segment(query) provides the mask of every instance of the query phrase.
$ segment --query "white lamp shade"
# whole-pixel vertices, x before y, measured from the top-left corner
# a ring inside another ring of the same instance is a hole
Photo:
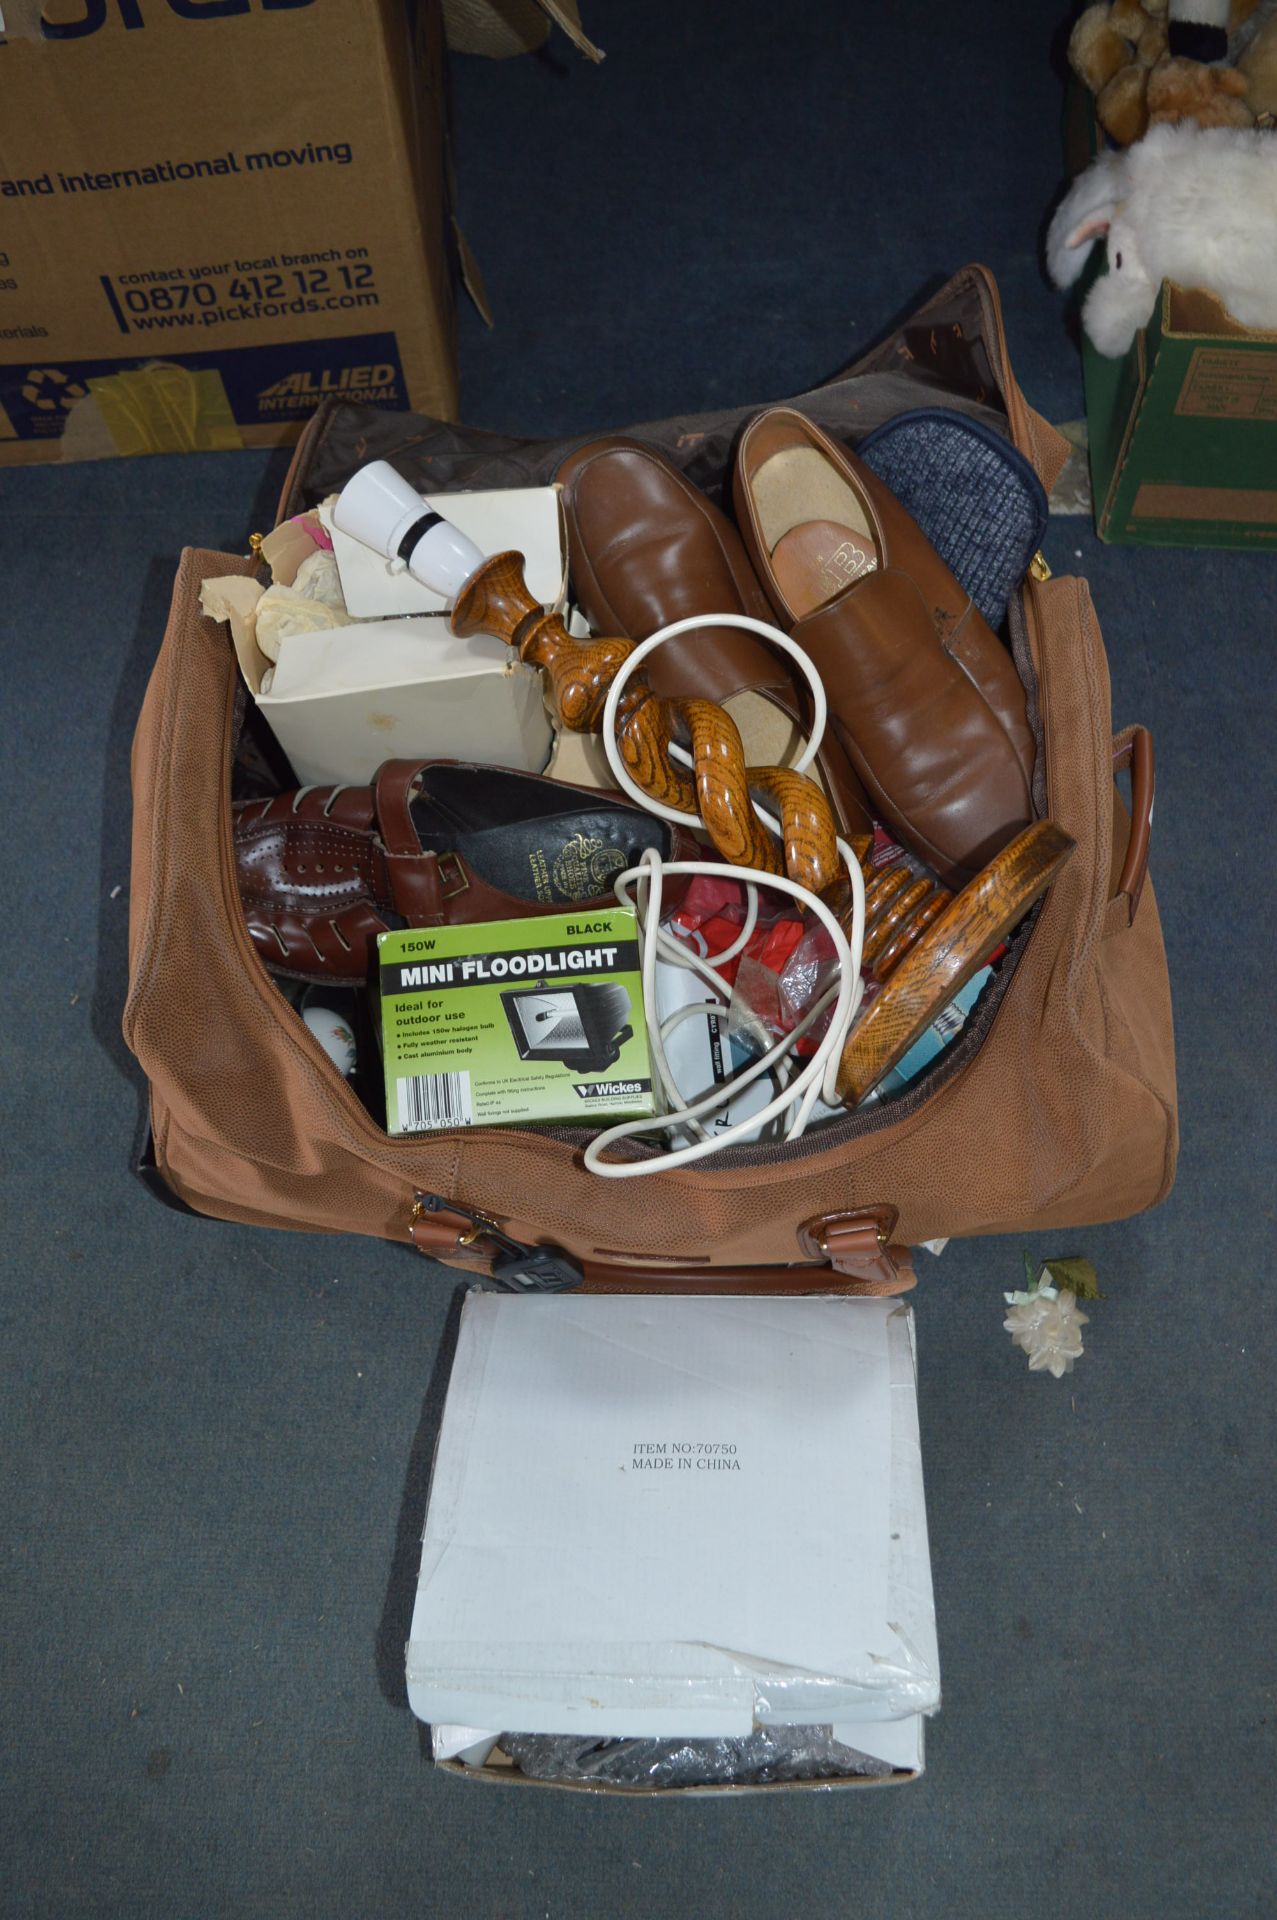
[[[450,602],[454,601],[469,578],[485,557],[479,547],[451,522],[439,517],[415,543],[408,558],[408,569],[422,584]]]
[[[392,560],[403,556],[409,570],[423,585],[451,602],[485,556],[471,539],[432,510],[424,498],[385,461],[375,461],[361,468],[341,491],[332,513],[337,528]],[[419,534],[404,553],[403,549],[418,524],[425,522]]]

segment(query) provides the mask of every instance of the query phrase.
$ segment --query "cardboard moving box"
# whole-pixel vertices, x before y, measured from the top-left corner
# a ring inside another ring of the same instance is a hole
[[[456,408],[454,322],[448,254],[442,57],[437,0],[421,0],[411,32],[405,0],[44,0],[0,0],[0,464],[271,444],[292,440],[326,392],[451,417]]]

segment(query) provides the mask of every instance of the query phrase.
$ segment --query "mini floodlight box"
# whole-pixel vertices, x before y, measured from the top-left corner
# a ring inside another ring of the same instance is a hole
[[[397,931],[377,938],[388,1132],[398,1134],[474,1125],[535,1124],[579,1125],[650,1116],[655,1110],[634,912],[618,907],[471,925]]]

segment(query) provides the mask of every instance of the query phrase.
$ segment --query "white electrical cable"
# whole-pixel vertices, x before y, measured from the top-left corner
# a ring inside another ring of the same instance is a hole
[[[690,816],[655,800],[639,788],[623,765],[616,744],[616,715],[621,693],[638,666],[661,645],[687,632],[707,628],[731,627],[754,632],[792,658],[809,685],[813,701],[813,718],[809,740],[791,764],[794,771],[805,772],[817,755],[826,728],[827,702],[822,681],[811,661],[799,645],[776,627],[748,615],[694,615],[661,628],[627,655],[609,689],[601,722],[602,741],[613,773],[623,791],[642,808],[670,822],[683,823]],[[776,823],[755,802],[755,811],[774,827]]]
[[[807,888],[785,876],[703,861],[664,862],[649,848],[638,865],[615,877],[614,888],[621,905],[634,908],[641,930],[641,972],[653,1072],[667,1110],[648,1119],[623,1123],[598,1135],[584,1151],[585,1166],[604,1178],[634,1178],[685,1165],[756,1133],[773,1118],[792,1113],[785,1138],[799,1139],[819,1098],[833,1104],[843,1045],[864,991],[860,971],[865,915],[864,880],[854,851],[840,838],[836,845],[847,870],[853,897],[850,940],[829,907]],[[759,887],[769,887],[792,897],[822,922],[835,950],[836,978],[793,1029],[727,1083],[692,1103],[686,1102],[673,1080],[663,1043],[676,1024],[694,1013],[719,1014],[730,998],[730,989],[717,971],[744,950],[757,924]],[[813,729],[806,744],[790,764],[800,773],[810,766],[820,748],[828,707],[819,675],[798,645],[776,628],[745,615],[702,615],[676,622],[654,634],[627,656],[609,691],[600,731],[610,767],[621,789],[646,810],[675,823],[698,818],[656,802],[636,785],[623,764],[616,738],[616,713],[623,688],[640,663],[663,642],[699,628],[731,626],[753,631],[795,660],[813,692]],[[710,960],[661,928],[661,909],[665,874],[738,879],[746,889],[746,923],[734,943]],[[763,1074],[771,1072],[831,1006],[828,1028],[806,1064],[763,1109],[719,1134],[709,1135],[701,1123]],[[663,1020],[657,1016],[656,969],[658,956],[697,973],[722,1000],[678,1009]],[[638,1161],[608,1161],[601,1157],[611,1145],[669,1128],[672,1118],[695,1136],[690,1144]],[[780,824],[756,800],[752,802],[761,820],[775,831]]]

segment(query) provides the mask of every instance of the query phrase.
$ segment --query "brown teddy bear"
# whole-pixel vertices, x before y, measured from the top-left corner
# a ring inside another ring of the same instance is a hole
[[[1257,124],[1271,126],[1277,118],[1277,14],[1266,20],[1237,63],[1237,70],[1248,82],[1247,104],[1253,112]]]
[[[1102,2],[1087,7],[1074,24],[1067,51],[1071,67],[1096,98],[1096,115],[1107,136],[1120,147],[1141,139],[1151,123],[1192,119],[1203,125],[1250,126],[1255,118],[1246,102],[1247,79],[1230,66],[1205,65],[1194,60],[1174,57],[1168,52],[1167,23],[1168,0],[1113,0],[1112,5]],[[1230,29],[1235,32],[1254,10],[1259,0],[1231,0]]]
[[[1230,66],[1206,65],[1192,59],[1171,56],[1158,62],[1148,73],[1146,95],[1149,124],[1190,119],[1205,127],[1221,126],[1246,127],[1253,125],[1254,115],[1248,100],[1249,83],[1244,73]]]

